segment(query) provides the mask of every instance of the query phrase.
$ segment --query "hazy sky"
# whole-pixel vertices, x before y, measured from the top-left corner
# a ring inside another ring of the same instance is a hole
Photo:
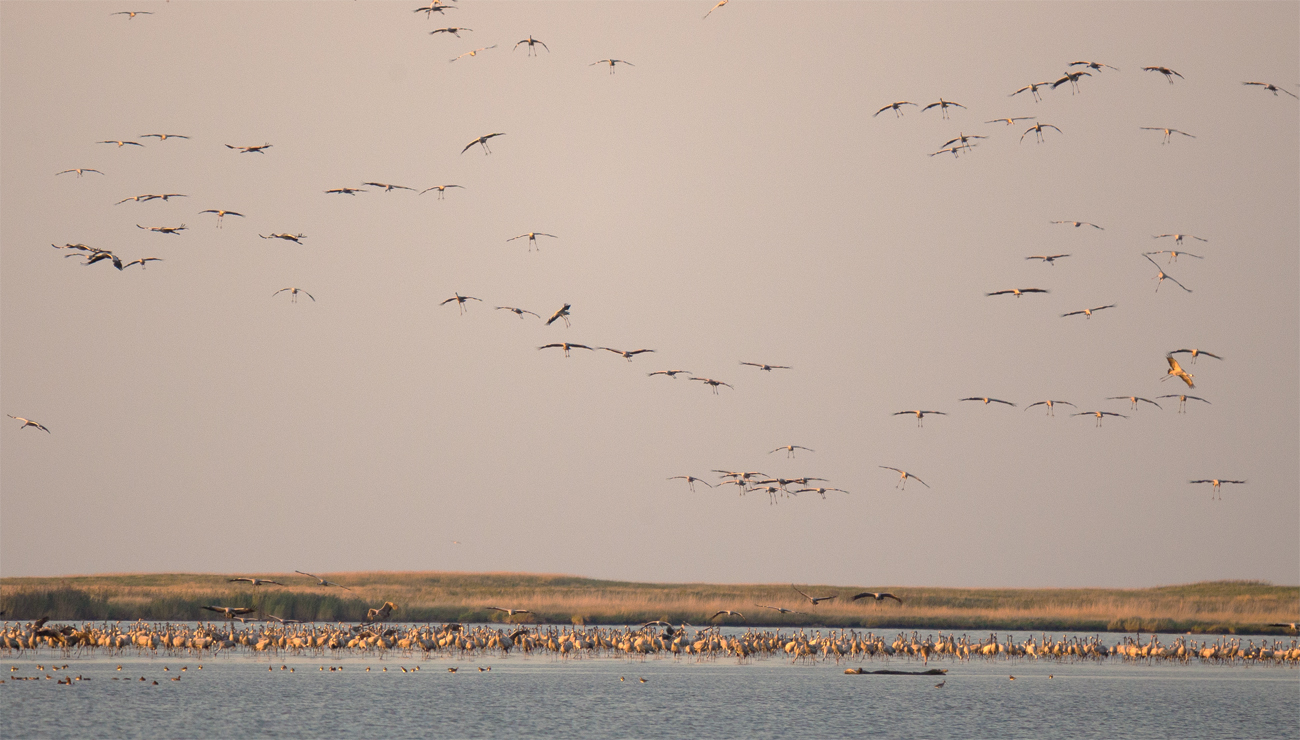
[[[253,572],[383,570],[532,571],[635,580],[978,586],[1143,586],[1232,577],[1300,583],[1300,102],[1242,81],[1300,91],[1298,3],[788,3],[735,0],[703,19],[712,2],[461,3],[428,18],[408,2],[0,3],[0,412],[39,420],[49,434],[0,418],[0,574],[11,576],[133,571]],[[681,474],[717,480],[712,468],[822,477],[848,492],[781,498],[666,479]],[[1162,399],[1163,410],[1105,398],[1181,393],[1181,380],[1164,381],[1166,351],[1196,347],[1226,359],[1179,357],[1210,404]],[[165,260],[120,271],[50,248],[68,242]],[[1114,65],[1034,98],[1019,87],[1056,79],[1078,59]],[[1154,257],[1192,293],[1156,279],[1143,251],[1174,248],[1171,232],[1202,259]],[[657,351],[629,362],[609,352],[537,350],[552,341]],[[942,99],[966,106],[949,111],[874,112],[892,102]],[[460,189],[326,194],[365,181]],[[493,308],[514,305],[546,316],[569,302],[572,328]],[[926,156],[960,134],[986,136],[961,155]],[[734,385],[720,388],[646,373],[677,368]],[[984,123],[1013,115],[1052,125],[1039,145],[1027,122]],[[1215,499],[1199,478],[1246,479]],[[985,292],[1032,286],[1050,294],[986,297]],[[531,35],[550,47],[531,58],[515,42]],[[114,204],[144,193],[183,193],[185,198]],[[1018,408],[957,401],[986,395],[1019,403]],[[917,419],[892,413],[918,407],[948,414]],[[902,490],[886,465],[919,475]],[[1069,400],[1052,418],[1031,402]],[[490,156],[466,143],[493,131]],[[546,231],[536,251],[512,236]],[[1096,427],[1091,409],[1127,414]],[[1169,144],[1143,126],[1181,129]],[[1096,222],[1105,230],[1050,224],[1057,219]],[[1061,313],[1112,303],[1090,319]],[[475,295],[463,315],[444,299]],[[301,245],[258,235],[305,233]],[[790,365],[769,374],[740,361]],[[139,229],[187,224],[178,236]],[[1050,266],[1026,256],[1070,253]],[[205,209],[236,210],[221,226]],[[1173,84],[1144,65],[1177,70]],[[263,155],[227,149],[271,143]],[[293,304],[284,286],[311,292]]]

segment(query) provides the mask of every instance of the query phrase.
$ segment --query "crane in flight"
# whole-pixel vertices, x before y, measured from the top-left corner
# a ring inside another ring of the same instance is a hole
[[[704,483],[708,488],[713,488],[714,486],[706,481],[689,475],[680,475],[678,476],[673,476],[668,478],[668,480],[679,479],[683,479],[687,481],[689,489],[693,492],[695,491],[694,483]]]
[[[1171,142],[1171,135],[1175,133],[1191,138],[1196,138],[1195,136],[1177,129],[1165,127],[1140,127],[1141,130],[1163,131],[1163,136],[1162,145],[1167,144]]]
[[[1221,501],[1221,491],[1220,486],[1223,484],[1246,484],[1245,480],[1209,479],[1188,481],[1191,484],[1197,484],[1208,483],[1212,485],[1212,498],[1217,498]]]
[[[743,614],[739,612],[731,610],[720,610],[713,614],[707,621],[710,621],[720,616],[734,617],[738,617],[743,620],[747,621]],[[641,678],[641,682],[645,683],[647,679]]]
[[[1036,293],[1049,293],[1049,290],[1034,288],[1028,288],[1026,289],[1009,289],[986,293],[986,297],[998,296],[999,295],[1010,294],[1018,298],[1025,294]]]
[[[874,118],[887,110],[892,110],[896,113],[896,117],[902,117],[901,106],[908,105],[915,107],[920,107],[916,104],[908,101],[898,101],[885,106],[878,110],[873,116]]]
[[[336,582],[329,581],[319,576],[301,571],[295,571],[295,572],[315,579],[318,581],[318,585],[323,587],[336,586],[350,591],[353,590]]]
[[[46,432],[50,433],[46,427],[36,421],[22,417],[19,417],[6,414],[10,418],[22,422],[20,429],[24,429],[30,426]]]
[[[1055,254],[1053,255],[1039,255],[1026,257],[1025,259],[1028,260],[1038,259],[1049,265],[1054,266],[1054,260],[1066,258],[1072,255],[1068,254]]]
[[[1243,82],[1242,85],[1253,86],[1258,86],[1272,92],[1276,97],[1279,91],[1283,92],[1294,98],[1300,99],[1300,97],[1286,89],[1277,87],[1276,85],[1270,83],[1256,82]]]
[[[502,612],[511,617],[518,614],[531,614],[531,611],[527,609],[514,609],[502,608],[494,606],[488,606],[487,609]]]
[[[1129,400],[1131,403],[1131,409],[1137,410],[1139,401],[1153,405],[1162,410],[1162,407],[1156,402],[1145,398],[1134,396],[1122,396],[1120,397],[1108,397],[1107,400]]]
[[[1009,97],[1013,97],[1026,91],[1029,91],[1036,102],[1042,101],[1038,91],[1039,86],[1046,86],[1052,84],[1049,82],[1039,82],[1037,83],[1030,83],[1007,96]]]
[[[457,293],[454,293],[453,297],[442,301],[439,305],[445,305],[454,301],[457,303],[460,314],[463,315],[466,309],[466,302],[469,300],[473,300],[482,302],[481,299],[471,296],[461,296]]]
[[[360,192],[369,192],[363,188],[341,187],[340,188],[330,189],[323,192],[329,194],[339,194],[354,195]]]
[[[426,12],[426,19],[431,19],[433,13],[442,13],[449,9],[457,9],[454,7],[443,4],[442,0],[432,0],[428,6],[424,6],[414,9],[413,13]]]
[[[985,121],[985,123],[1004,123],[1009,126],[1014,124],[1014,122],[1022,120],[1035,120],[1037,117],[1008,117],[1006,118],[1002,118]]]
[[[540,247],[538,246],[536,237],[543,236],[553,238],[558,238],[557,236],[552,234],[539,232],[528,232],[505,240],[508,242],[527,237],[530,252],[535,246],[540,252]]]
[[[221,614],[228,619],[232,619],[247,614],[254,613],[256,610],[250,607],[235,607],[213,606],[202,606],[199,608]]]
[[[1184,394],[1169,394],[1156,397],[1159,398],[1175,398],[1179,399],[1179,406],[1178,413],[1186,413],[1186,401],[1189,399],[1201,401],[1208,404],[1212,403],[1203,398]]]
[[[362,184],[378,188],[382,188],[385,192],[390,192],[397,189],[415,191],[415,189],[411,187],[378,182],[366,182]]]
[[[888,466],[877,466],[881,468],[891,470],[900,474],[900,481],[895,487],[905,489],[906,480],[911,479],[915,480],[928,488],[931,488],[924,481],[913,475],[903,470]]]
[[[1125,415],[1106,411],[1087,411],[1083,412],[1075,413],[1071,416],[1086,416],[1091,415],[1096,417],[1096,426],[1099,427],[1102,425],[1102,420],[1104,416],[1114,416],[1122,418],[1129,418]]]
[[[1109,304],[1107,305],[1084,309],[1067,313],[1061,315],[1061,317],[1067,317],[1075,315],[1085,315],[1086,318],[1090,319],[1093,312],[1113,307],[1117,304]]]
[[[817,606],[822,601],[827,601],[835,599],[839,596],[837,595],[815,597],[808,594],[799,589],[798,587],[791,583],[793,589],[803,597],[813,604],[813,606]]]
[[[944,143],[941,147],[947,147],[951,145],[959,143],[963,146],[968,148],[972,145],[969,142],[970,139],[984,139],[988,138],[987,136],[973,135],[965,135],[964,132],[959,132],[959,136]]]
[[[462,186],[457,184],[448,184],[446,185],[434,186],[421,191],[420,192],[421,195],[432,190],[438,190],[437,200],[445,200],[445,192],[447,188],[455,188],[466,189]]]
[[[138,138],[158,138],[160,142],[169,139],[167,138],[189,139],[189,136],[175,134],[155,133],[142,135]]]
[[[965,109],[965,106],[955,102],[945,100],[941,98],[936,102],[928,105],[922,108],[922,112],[936,107],[940,108],[943,119],[948,119],[948,114],[947,109],[950,107],[955,107]]]
[[[279,239],[301,244],[301,239],[305,238],[305,234],[275,233],[268,235],[258,235],[264,239]]]
[[[869,597],[878,603],[886,599],[892,599],[901,604],[903,603],[900,598],[891,593],[883,592],[863,592],[853,596],[850,600],[855,601]]]
[[[1171,69],[1161,66],[1149,66],[1141,68],[1145,71],[1154,71],[1159,72],[1165,76],[1170,85],[1174,85],[1173,77],[1176,76],[1181,79],[1185,79],[1182,75]]]
[[[566,328],[572,327],[569,320],[571,304],[565,303],[562,307],[553,314],[544,324],[548,326],[558,319],[563,319]]]
[[[923,427],[923,417],[926,415],[946,415],[946,412],[941,412],[926,410],[906,410],[904,411],[896,412],[892,415],[915,415],[918,420],[918,427]]]
[[[774,369],[791,369],[793,368],[790,366],[768,365],[770,364],[747,362],[741,361],[740,364],[744,365],[757,367],[762,370],[768,372]]]
[[[1203,259],[1203,256],[1193,254],[1186,252],[1180,252],[1176,250],[1158,250],[1160,251],[1145,252],[1144,254],[1149,255],[1170,254],[1171,256],[1167,263],[1175,262],[1180,255],[1199,259]]]
[[[458,38],[461,31],[474,31],[470,28],[460,27],[447,27],[434,30],[429,32],[430,36],[441,33],[449,33]]]
[[[673,379],[675,379],[676,374],[685,374],[689,375],[693,371],[685,370],[662,370],[648,373],[649,378],[658,375],[665,375]]]
[[[177,227],[168,227],[164,226],[154,227],[144,227],[140,224],[136,224],[139,229],[148,230],[156,233],[178,235],[182,230],[187,230],[187,227],[184,223]]]
[[[1148,259],[1151,263],[1157,267],[1158,273],[1153,279],[1158,279],[1156,292],[1158,292],[1160,285],[1167,279],[1171,280],[1171,281],[1187,292],[1193,292],[1192,290],[1187,288],[1176,279],[1164,272],[1155,261],[1151,259],[1149,255],[1143,254],[1144,258]]]
[[[110,13],[110,15],[127,15],[129,20],[134,19],[138,15],[148,15],[153,14],[153,12],[147,11],[120,11],[118,12]]]
[[[814,488],[810,487],[805,487],[792,492],[795,494],[806,492],[817,492],[824,500],[827,492],[836,492],[851,493],[845,489],[821,487]]]
[[[549,348],[563,348],[565,358],[570,357],[570,350],[576,348],[585,349],[594,351],[592,347],[585,345],[563,342],[558,343],[553,343],[541,346],[537,349],[541,350]]]
[[[1063,133],[1059,128],[1053,125],[1039,122],[1029,129],[1024,132],[1020,140],[1022,142],[1025,137],[1031,132],[1035,132],[1037,143],[1042,143],[1046,140],[1042,129],[1049,128],[1054,129],[1059,133]]]
[[[618,354],[623,357],[629,362],[631,362],[634,356],[641,353],[652,353],[656,351],[652,349],[641,349],[630,351],[626,351],[608,347],[598,347],[597,349],[608,351]]]
[[[1072,95],[1079,92],[1078,80],[1083,76],[1091,76],[1091,73],[1085,71],[1075,72],[1071,72],[1067,70],[1062,78],[1052,83],[1052,88],[1054,89],[1067,82],[1071,83],[1072,91]]]
[[[1063,401],[1046,400],[1031,404],[1024,409],[1027,411],[1035,406],[1044,405],[1047,407],[1049,416],[1054,416],[1054,406],[1057,404],[1066,405],[1077,408],[1074,404]]]
[[[487,47],[483,47],[469,51],[449,60],[451,63],[465,57],[474,57],[480,52],[492,49],[497,48],[497,44]]]
[[[144,145],[138,142],[123,140],[102,140],[95,143],[114,144],[119,148],[125,145],[131,145],[143,147]]]
[[[267,143],[259,146],[242,146],[224,145],[228,148],[239,151],[241,153],[265,153],[265,150],[271,148],[271,144]]]
[[[315,302],[314,296],[306,291],[296,287],[286,287],[275,292],[272,297],[274,297],[281,292],[289,291],[291,295],[291,302],[296,304],[298,294],[301,293],[305,295]]]
[[[1086,67],[1100,72],[1102,68],[1109,68],[1116,71],[1120,71],[1119,69],[1107,64],[1089,61],[1075,61],[1066,66],[1086,66]]]
[[[531,35],[526,39],[524,39],[517,42],[512,49],[512,51],[520,45],[525,43],[527,46],[527,54],[531,56],[536,55],[535,46],[540,44],[545,49],[549,52],[549,48],[544,42],[534,39]]]
[[[720,8],[728,4],[731,0],[719,0],[705,15],[703,18],[706,19],[711,13]]]
[[[796,457],[795,450],[798,449],[802,449],[808,452],[816,452],[813,449],[798,445],[785,445],[770,451],[768,454],[772,454],[776,452],[784,450],[788,452],[787,457],[790,458]]]
[[[989,397],[970,397],[959,399],[959,401],[975,401],[982,402],[985,406],[991,402],[994,402],[1007,405],[1012,407],[1016,407],[1016,404],[1008,401]]]
[[[276,581],[251,577],[238,577],[236,578],[228,579],[227,582],[249,582],[254,588],[262,585],[285,585]]]
[[[515,307],[503,306],[497,306],[495,310],[507,310],[514,313],[522,320],[525,313],[533,315],[540,319],[541,317],[534,312]]]
[[[635,66],[634,64],[620,59],[603,59],[588,65],[593,66],[601,64],[609,64],[609,72],[611,75],[615,73],[615,65],[620,63],[629,66]]]
[[[462,150],[461,154],[462,154],[474,145],[479,143],[486,155],[490,155],[491,151],[488,145],[488,140],[496,136],[505,135],[505,132],[496,132],[481,136],[467,144]]]
[[[1104,230],[1104,228],[1094,223],[1068,220],[1056,220],[1049,223],[1056,224],[1069,225],[1078,228],[1082,226],[1089,226],[1099,230]]]
[[[389,619],[392,613],[397,607],[393,602],[386,602],[379,608],[373,608],[369,609],[366,616],[362,621],[368,623],[379,621],[385,621]]]
[[[689,380],[700,381],[710,386],[714,395],[719,395],[719,386],[725,386],[734,390],[734,386],[727,383],[708,378],[700,377],[691,377]]]
[[[1153,235],[1153,238],[1174,238],[1176,246],[1181,246],[1182,242],[1185,238],[1191,238],[1203,242],[1208,243],[1208,240],[1194,235],[1177,233],[1171,233],[1169,234]]]
[[[207,209],[198,213],[213,213],[217,215],[217,228],[221,228],[223,219],[226,215],[231,215],[239,217],[245,217],[245,215],[241,213],[222,209]]]
[[[1192,364],[1196,364],[1197,356],[1204,355],[1220,360],[1224,360],[1222,357],[1199,349],[1191,348],[1193,349],[1182,349],[1171,351],[1167,354],[1172,355],[1182,353],[1188,353],[1192,355]]]
[[[70,173],[76,173],[79,179],[86,172],[94,172],[102,175],[105,174],[96,169],[88,168],[74,168],[55,173],[55,176]]]
[[[124,263],[122,268],[124,269],[135,264],[141,264],[142,270],[146,269],[146,263],[150,261],[164,261],[163,258],[146,257],[148,258],[141,258]]]
[[[1184,381],[1189,388],[1196,388],[1193,381],[1194,375],[1186,372],[1179,364],[1172,354],[1167,354],[1166,359],[1170,367],[1165,376],[1160,379],[1163,381],[1173,377],[1177,377]]]
[[[761,605],[754,602],[754,607],[769,609],[777,611],[781,614],[807,614],[807,613],[798,611],[776,606],[766,605]]]

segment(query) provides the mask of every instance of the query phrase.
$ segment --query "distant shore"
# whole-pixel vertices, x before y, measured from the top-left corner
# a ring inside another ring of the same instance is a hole
[[[359,622],[369,609],[393,601],[395,622],[495,622],[521,624],[636,624],[655,620],[703,625],[718,611],[731,610],[745,617],[721,615],[712,622],[733,626],[916,629],[954,631],[999,630],[1237,634],[1292,634],[1289,628],[1267,626],[1300,620],[1300,586],[1276,586],[1260,581],[1221,581],[1137,589],[979,589],[878,586],[869,587],[799,584],[799,588],[814,597],[837,596],[814,606],[788,584],[661,584],[597,580],[573,576],[499,573],[402,572],[356,572],[319,575],[352,589],[319,586],[316,580],[297,574],[128,574],[0,579],[0,619],[212,621],[221,618],[202,606],[251,607],[266,615],[309,622]],[[850,597],[865,591],[886,591],[903,601],[854,600]],[[284,584],[253,586],[227,579],[250,575]],[[513,616],[488,607],[529,611]]]

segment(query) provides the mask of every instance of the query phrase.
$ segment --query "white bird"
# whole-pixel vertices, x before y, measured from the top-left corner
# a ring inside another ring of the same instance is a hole
[[[492,153],[488,145],[488,140],[496,136],[505,135],[505,132],[496,132],[481,136],[467,144],[462,150],[461,154],[462,154],[474,145],[477,144],[481,145],[486,155]]]
[[[529,614],[532,612],[527,609],[509,609],[492,606],[488,606],[487,609],[503,612],[507,614],[507,616],[513,616],[517,614]]]
[[[48,429],[38,422],[23,417],[19,417],[6,414],[11,418],[23,423],[20,430],[30,426],[46,432],[50,433]]]
[[[236,578],[228,579],[227,582],[249,582],[252,586],[257,587],[263,585],[285,585],[276,581],[275,581],[250,577],[238,577]]]
[[[736,611],[728,610],[720,610],[709,617],[708,622],[720,616],[738,617],[745,621],[747,621],[743,614]],[[646,679],[642,678],[640,682],[645,683]]]
[[[900,473],[900,483],[896,485],[896,488],[903,488],[905,491],[905,483],[909,478],[917,481],[929,488],[931,488],[924,481],[905,471],[900,469],[888,466],[877,466],[884,469],[888,469]]]
[[[275,292],[272,297],[274,297],[281,292],[289,291],[291,294],[291,303],[297,303],[297,294],[301,293],[308,296],[314,303],[315,301],[314,296],[304,290],[294,287],[286,287]]]

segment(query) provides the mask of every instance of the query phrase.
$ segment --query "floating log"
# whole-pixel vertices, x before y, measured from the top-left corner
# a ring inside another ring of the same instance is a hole
[[[931,669],[919,672],[911,671],[882,670],[872,671],[868,671],[861,668],[854,669],[850,668],[845,671],[845,674],[852,675],[898,675],[927,676],[946,675],[948,669]]]

